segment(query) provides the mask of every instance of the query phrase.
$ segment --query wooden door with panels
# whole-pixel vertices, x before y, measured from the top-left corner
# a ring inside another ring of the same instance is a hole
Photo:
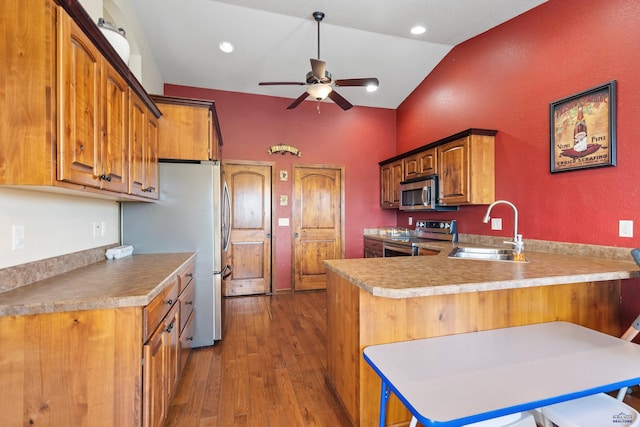
[[[339,166],[294,166],[293,171],[294,178],[292,194],[292,226],[293,238],[292,258],[294,290],[303,290],[326,289],[326,271],[323,265],[323,260],[343,258],[344,237],[344,168]]]
[[[231,219],[229,245],[224,252],[222,265],[231,265],[231,273],[223,279],[222,292],[224,296],[238,296],[270,293],[272,285],[271,259],[272,255],[271,232],[271,223],[272,201],[271,190],[273,169],[270,163],[231,161],[223,161],[223,179],[228,188],[231,201]]]

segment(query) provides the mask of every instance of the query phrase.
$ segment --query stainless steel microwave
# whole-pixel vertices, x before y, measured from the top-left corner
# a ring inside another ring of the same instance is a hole
[[[404,211],[419,210],[436,210],[437,192],[437,177],[433,175],[419,180],[402,182],[400,185],[400,204],[399,209]]]

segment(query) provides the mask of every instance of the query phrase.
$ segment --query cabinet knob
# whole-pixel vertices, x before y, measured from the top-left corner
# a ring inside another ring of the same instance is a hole
[[[189,305],[193,305],[193,301],[191,300],[192,301],[188,301],[184,304]]]
[[[186,340],[191,341],[193,341],[193,336],[189,336],[191,337],[186,338]]]
[[[171,299],[170,298],[167,302],[168,305],[173,305],[174,301]]]

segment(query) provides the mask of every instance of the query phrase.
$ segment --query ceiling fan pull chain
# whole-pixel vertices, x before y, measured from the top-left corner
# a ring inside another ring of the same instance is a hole
[[[321,102],[317,101],[317,111],[319,115],[320,113],[320,103]]]

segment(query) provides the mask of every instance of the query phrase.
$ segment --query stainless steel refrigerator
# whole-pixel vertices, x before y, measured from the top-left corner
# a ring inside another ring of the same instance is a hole
[[[221,288],[222,272],[221,263],[222,239],[222,205],[221,172],[219,162],[166,163],[162,161],[159,165],[159,200],[154,203],[123,203],[121,216],[122,244],[134,246],[134,253],[196,252],[195,267],[195,333],[193,341],[193,347],[213,345],[214,341],[222,339],[222,303]]]

